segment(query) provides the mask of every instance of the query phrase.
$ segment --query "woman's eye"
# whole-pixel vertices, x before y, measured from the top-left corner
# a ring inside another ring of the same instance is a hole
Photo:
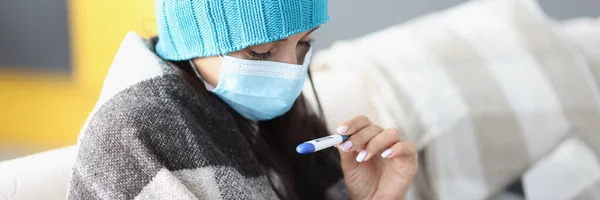
[[[251,59],[256,60],[268,60],[271,56],[271,52],[269,51],[264,53],[260,53],[252,51],[249,51],[249,56],[250,54]]]
[[[312,39],[307,40],[309,41],[299,41],[298,44],[304,46],[311,47],[313,42],[315,41]]]

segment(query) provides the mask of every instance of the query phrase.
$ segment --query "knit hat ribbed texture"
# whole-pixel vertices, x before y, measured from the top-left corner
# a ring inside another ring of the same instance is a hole
[[[178,61],[207,56],[223,55],[255,45],[276,41],[298,33],[305,32],[325,23],[329,20],[327,9],[327,0],[156,0],[156,15],[159,41],[156,46],[157,53],[165,59]]]

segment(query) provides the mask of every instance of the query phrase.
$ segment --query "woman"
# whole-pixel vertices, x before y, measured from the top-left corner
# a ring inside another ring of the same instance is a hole
[[[351,135],[349,140],[338,146],[338,151],[332,148],[307,155],[300,155],[295,152],[295,146],[303,142],[328,135],[323,121],[312,112],[300,92],[308,75],[308,64],[311,54],[311,34],[329,19],[326,0],[156,0],[158,37],[147,42],[131,32],[124,40],[106,79],[100,99],[80,135],[79,151],[70,186],[69,199],[340,199],[401,199],[406,194],[417,168],[416,148],[413,143],[403,141],[396,129],[385,129],[371,123],[366,117],[358,116],[339,126],[338,134]]]

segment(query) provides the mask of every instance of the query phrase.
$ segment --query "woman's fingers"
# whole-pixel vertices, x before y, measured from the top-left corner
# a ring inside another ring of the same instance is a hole
[[[347,152],[358,151],[362,150],[365,145],[373,138],[379,134],[382,130],[381,128],[375,125],[369,125],[355,133],[345,142],[340,145],[340,147],[343,151]]]
[[[411,142],[398,142],[388,149],[390,151],[384,151],[381,155],[382,157],[387,158],[392,158],[402,156],[406,156],[411,157],[412,161],[416,162],[417,158],[417,147],[415,143]]]
[[[355,171],[352,169],[354,169],[360,164],[354,160],[356,159],[356,158],[358,154],[357,152],[345,152],[340,148],[338,148],[340,155],[341,166],[344,172],[350,172]]]
[[[373,124],[371,122],[367,117],[360,115],[362,116],[357,116],[342,124],[337,130],[340,135],[352,135],[348,140],[337,146],[342,151],[344,159],[342,160],[350,161],[349,157],[354,157],[358,163],[367,161],[376,156],[381,156],[385,158],[390,158],[405,154],[408,155],[416,154],[416,144],[409,142],[402,142],[402,138],[400,132],[394,128],[384,130],[380,127]]]
[[[357,116],[342,124],[337,130],[339,134],[346,135],[352,135],[348,140],[337,146],[340,152],[342,167],[345,172],[349,172],[358,166],[359,162],[355,162],[358,155],[357,151],[361,150],[367,142],[381,132],[382,130],[380,127],[373,125],[367,117],[363,116]]]
[[[394,150],[389,150],[391,146],[402,141],[401,135],[397,129],[393,128],[390,128],[385,130],[370,140],[366,145],[363,151],[366,155],[364,159],[361,160],[357,158],[357,162],[369,161],[373,156],[382,155],[386,155],[391,154]],[[359,155],[360,157],[360,152]]]
[[[336,129],[339,134],[346,135],[351,135],[370,125],[371,125],[371,121],[365,116],[361,115],[354,117],[350,120],[344,123]]]

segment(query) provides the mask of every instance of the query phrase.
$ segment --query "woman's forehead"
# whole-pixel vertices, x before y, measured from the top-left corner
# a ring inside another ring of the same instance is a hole
[[[274,42],[286,41],[289,39],[287,38],[297,37],[302,38],[306,36],[311,34],[311,33],[315,31],[320,27],[315,27],[317,28],[311,29],[311,30],[299,33],[293,35],[279,40]]]

